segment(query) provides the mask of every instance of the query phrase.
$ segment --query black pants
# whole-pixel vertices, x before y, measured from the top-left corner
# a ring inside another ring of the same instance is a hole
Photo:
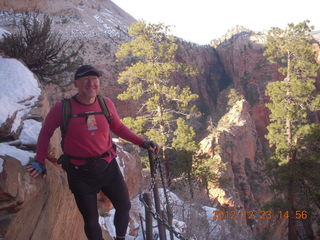
[[[89,240],[102,240],[102,232],[98,221],[99,217],[97,207],[97,193],[101,190],[111,201],[115,209],[114,223],[117,236],[125,236],[129,219],[129,211],[131,207],[127,186],[124,180],[118,165],[115,159],[113,159],[105,170],[100,174],[92,176],[91,174],[77,169],[71,168],[67,171],[70,190],[73,192],[77,205],[83,217],[85,232]]]

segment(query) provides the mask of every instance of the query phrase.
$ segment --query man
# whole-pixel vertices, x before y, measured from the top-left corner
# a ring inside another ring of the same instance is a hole
[[[102,110],[97,96],[100,88],[100,72],[95,68],[89,65],[83,65],[76,71],[74,79],[74,85],[77,89],[78,93],[70,99],[71,115],[67,125],[67,131],[63,134],[62,143],[62,147],[64,151],[63,166],[67,173],[69,187],[74,195],[76,203],[83,217],[85,233],[89,240],[103,240],[101,229],[98,222],[97,199],[97,193],[101,190],[111,201],[116,211],[114,219],[114,223],[116,230],[117,240],[125,239],[129,218],[129,212],[131,205],[127,187],[116,161],[116,151],[113,145],[110,130],[118,136],[137,145],[147,149],[153,152],[158,152],[159,148],[157,144],[151,141],[147,141],[138,136],[126,127],[120,120],[113,102],[108,98],[103,98],[109,112],[111,120],[107,119]],[[45,173],[45,159],[47,156],[49,141],[55,129],[63,124],[63,108],[65,107],[62,102],[57,102],[50,111],[47,116],[39,135],[37,147],[36,160],[26,167],[32,177],[37,177]]]

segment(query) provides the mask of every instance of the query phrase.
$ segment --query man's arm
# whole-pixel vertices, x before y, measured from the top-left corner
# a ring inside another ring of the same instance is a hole
[[[106,103],[108,107],[112,120],[110,127],[113,132],[118,136],[139,146],[149,150],[153,152],[157,152],[159,151],[159,147],[156,143],[152,141],[148,141],[143,138],[142,138],[129,129],[129,128],[122,123],[120,119],[116,109],[113,103],[110,99],[106,98],[105,99]]]
[[[51,109],[47,115],[38,137],[36,153],[35,162],[27,166],[27,169],[32,177],[36,177],[41,174],[46,172],[45,171],[45,158],[47,157],[48,153],[49,143],[52,136],[56,128],[60,126],[61,125],[62,117],[62,106],[61,102],[57,102]]]

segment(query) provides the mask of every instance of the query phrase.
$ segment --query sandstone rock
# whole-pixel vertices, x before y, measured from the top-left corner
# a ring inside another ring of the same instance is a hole
[[[0,127],[0,142],[7,141],[9,141],[17,138],[17,134],[12,133],[12,127],[17,114],[17,112],[15,112],[12,116],[7,118],[7,119]]]
[[[2,157],[4,160],[4,169],[0,176],[0,215],[2,220],[0,222],[0,237],[5,235],[5,239],[12,240],[37,239],[49,239],[56,240],[65,239],[86,240],[83,230],[83,223],[82,218],[75,204],[73,196],[69,190],[65,172],[48,161],[46,163],[48,175],[44,178],[32,179],[18,160],[10,157]],[[131,197],[134,198],[141,187],[141,173],[139,172],[141,169],[139,162],[131,158],[128,153],[121,153],[118,155],[127,155],[127,157],[120,161],[124,165],[126,179]],[[109,206],[109,210],[112,205],[104,200],[103,204]],[[105,239],[109,239],[107,232],[104,232]]]
[[[234,86],[239,92],[243,94],[252,107],[251,114],[254,118],[259,136],[263,138],[266,131],[266,125],[268,122],[268,113],[264,104],[267,100],[264,94],[266,85],[269,81],[281,80],[281,75],[277,70],[277,66],[274,64],[270,64],[262,54],[264,50],[262,36],[249,31],[245,31],[235,35],[230,39],[222,43],[216,48],[227,75],[232,81]]]
[[[79,213],[76,207],[72,196],[66,184],[66,177],[60,169],[53,167],[51,163],[47,163],[48,175],[43,179],[32,179],[27,172],[21,165],[19,161],[9,157],[5,157],[4,170],[1,174],[1,210],[2,216],[7,220],[3,222],[7,225],[1,229],[5,239],[70,239],[83,239],[82,221]],[[68,229],[64,226],[73,226]],[[73,224],[76,222],[80,224]]]
[[[260,212],[264,203],[266,203],[273,197],[268,187],[271,182],[265,171],[265,159],[261,152],[262,148],[258,136],[254,120],[250,113],[250,105],[246,100],[240,100],[222,118],[214,133],[210,135],[201,142],[202,152],[206,153],[217,159],[226,166],[220,178],[228,181],[227,185],[223,187],[219,187],[219,185],[209,184],[209,191],[212,198],[219,202],[222,207],[226,211],[234,210],[239,214],[245,211],[251,211]],[[259,220],[261,221],[242,219],[236,219],[237,225],[245,228],[250,227],[257,236],[265,231],[273,227],[272,234],[276,237],[283,237],[284,225],[283,220],[279,220],[274,219],[271,221]]]

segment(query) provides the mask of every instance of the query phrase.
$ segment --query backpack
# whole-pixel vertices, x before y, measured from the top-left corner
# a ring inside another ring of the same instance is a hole
[[[111,124],[112,120],[107,106],[103,97],[99,95],[97,95],[97,98],[102,112],[83,113],[77,114],[72,114],[72,112],[70,98],[68,99],[63,99],[62,102],[62,123],[60,127],[62,138],[61,145],[63,150],[63,142],[65,135],[66,135],[69,121],[72,117],[87,116],[93,114],[104,114],[109,124]]]
[[[63,99],[62,102],[62,123],[60,127],[62,138],[61,143],[61,147],[63,151],[64,152],[63,141],[64,143],[64,138],[67,132],[67,129],[69,121],[72,117],[76,117],[83,116],[85,117],[92,114],[104,114],[109,124],[111,124],[112,120],[107,106],[105,102],[103,97],[97,94],[97,98],[102,112],[81,113],[79,114],[72,114],[71,104],[70,99]],[[87,158],[83,157],[76,157],[67,155],[63,153],[57,161],[58,164],[61,164],[63,169],[67,171],[69,167],[69,159],[70,157],[76,159],[91,161],[99,159],[103,157],[105,157],[110,153],[106,152],[102,154],[97,156]],[[113,144],[113,147],[116,152],[116,146],[117,145]]]

